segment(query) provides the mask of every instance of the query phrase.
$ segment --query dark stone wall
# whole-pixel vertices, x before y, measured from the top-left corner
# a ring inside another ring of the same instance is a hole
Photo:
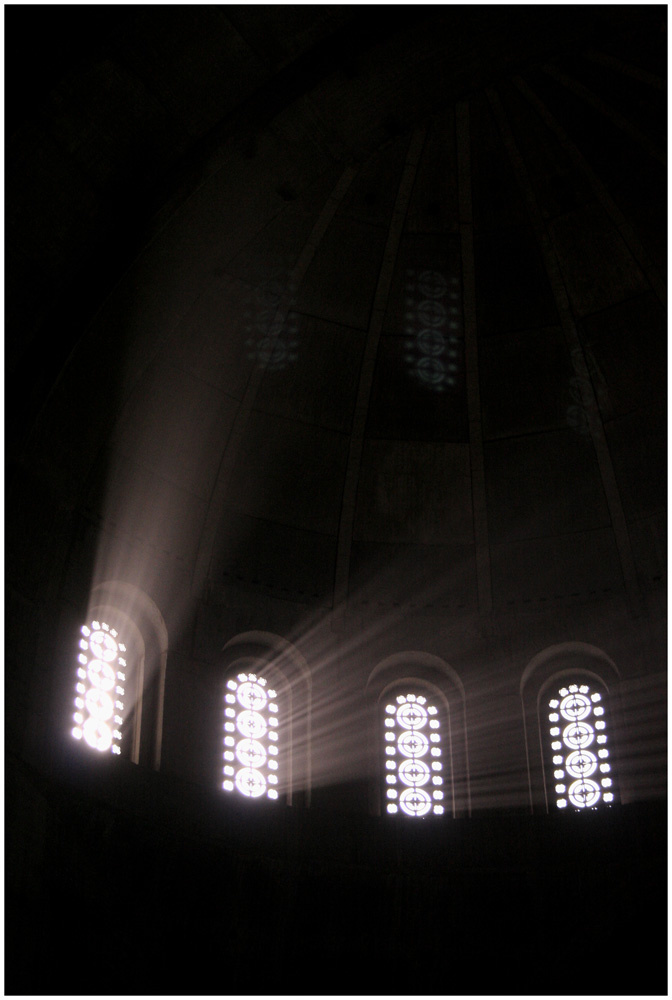
[[[614,995],[666,993],[665,879],[666,817],[661,806],[643,805],[551,818],[493,812],[450,822],[412,824],[360,816],[242,803],[121,761],[86,761],[74,755],[57,763],[48,778],[8,761],[7,805],[15,819],[7,843],[5,987],[9,994],[185,994],[357,994]]]

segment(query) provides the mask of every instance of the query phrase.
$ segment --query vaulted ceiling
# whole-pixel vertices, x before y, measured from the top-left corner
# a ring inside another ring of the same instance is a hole
[[[30,479],[37,497],[15,513],[17,537],[51,528],[39,505],[78,509],[107,536],[114,558],[153,593],[237,587],[299,604],[440,607],[459,614],[616,592],[632,595],[661,576],[665,515],[665,9],[661,7],[390,7],[234,6],[7,8],[6,264],[9,481]],[[110,575],[106,551],[96,572]]]

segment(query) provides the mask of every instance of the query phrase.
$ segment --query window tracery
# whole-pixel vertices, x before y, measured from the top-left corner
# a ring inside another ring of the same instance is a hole
[[[460,327],[460,304],[459,279],[455,274],[448,278],[440,271],[424,267],[407,269],[406,279],[405,342],[407,352],[406,357],[410,375],[424,387],[437,392],[443,392],[456,386],[463,363],[463,339]]]
[[[614,802],[614,781],[603,695],[586,683],[570,683],[559,688],[548,701],[548,733],[551,755],[551,786],[554,790],[555,802],[558,809],[572,808],[577,809],[596,808],[603,803],[609,805]]]
[[[86,622],[78,631],[75,668],[74,715],[67,718],[70,737],[98,752],[120,755],[135,763],[159,769],[161,756],[164,694],[168,646],[167,629],[157,605],[144,591],[123,580],[108,580],[95,585],[91,592]]]
[[[264,795],[272,800],[279,797],[279,724],[277,692],[268,686],[266,679],[254,673],[243,672],[227,681],[224,698],[223,777],[222,788],[229,793],[235,791],[247,797],[258,798]]]
[[[88,625],[82,626],[79,647],[73,721],[72,737],[82,740],[96,751],[120,754],[125,717],[126,647],[117,630],[106,622],[93,619]]]
[[[426,697],[409,692],[398,696],[385,705],[384,736],[386,811],[391,814],[401,812],[409,817],[420,818],[430,814],[440,815],[444,813],[444,763],[439,708]]]

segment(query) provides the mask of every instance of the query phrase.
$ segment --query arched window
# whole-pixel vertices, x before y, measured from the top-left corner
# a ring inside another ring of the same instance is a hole
[[[623,754],[625,731],[619,699],[621,680],[617,667],[604,651],[586,643],[575,641],[547,647],[536,654],[523,671],[520,688],[527,756],[531,811],[583,811],[627,801],[628,791],[623,772]]]
[[[127,647],[117,629],[106,622],[93,619],[88,625],[82,626],[79,647],[72,734],[75,739],[82,740],[96,751],[120,754],[126,714],[126,690],[131,681],[127,658]]]
[[[297,648],[277,635],[261,631],[250,631],[237,635],[228,641],[223,650],[224,681],[217,696],[222,698],[222,739],[217,745],[217,781],[226,793],[260,800],[269,799],[294,805],[309,804],[311,789],[311,679],[308,664]]]
[[[559,809],[570,808],[576,809],[595,808],[602,804],[610,805],[615,799],[615,778],[608,731],[607,700],[595,684],[582,683],[580,678],[575,682],[561,685],[554,689],[547,701],[548,711],[548,744],[547,787],[553,790],[548,797]]]
[[[471,813],[465,699],[464,688],[455,670],[439,656],[422,651],[412,650],[392,654],[378,663],[369,676],[367,684],[368,703],[372,722],[369,745],[370,777],[370,810],[377,815],[386,814],[417,819],[445,815],[454,817]]]
[[[420,818],[431,814],[442,815],[445,810],[444,770],[446,761],[439,706],[423,694],[409,691],[390,700],[385,704],[383,724],[384,782],[383,792],[387,813],[394,814],[399,812],[414,818]]]
[[[228,792],[236,791],[247,797],[256,798],[263,796],[277,800],[279,793],[279,724],[277,692],[267,684],[266,679],[253,672],[242,672],[227,681],[224,700],[223,775],[222,788]]]
[[[167,631],[161,615],[153,601],[140,589],[120,581],[110,581],[93,588],[88,619],[79,631],[75,661],[74,705],[70,730],[72,737],[97,752],[125,756],[133,762],[159,768],[161,753],[163,709],[167,652]]]

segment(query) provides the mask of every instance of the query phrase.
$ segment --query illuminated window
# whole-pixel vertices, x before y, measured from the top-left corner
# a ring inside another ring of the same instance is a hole
[[[247,797],[256,798],[265,796],[271,799],[278,799],[279,769],[279,723],[276,691],[268,686],[266,680],[255,673],[239,673],[236,678],[227,681],[224,698],[223,776],[223,789],[228,792],[237,792]]]
[[[559,688],[548,702],[547,727],[550,765],[548,771],[550,796],[558,808],[579,810],[613,804],[615,796],[615,784],[604,697],[602,693],[586,683],[572,683]]]
[[[72,737],[81,740],[96,751],[120,754],[126,710],[127,671],[126,646],[117,630],[105,621],[92,620],[89,624],[82,626],[77,659]]]
[[[399,695],[385,704],[385,716],[383,728],[384,756],[383,794],[386,802],[386,811],[391,814],[400,812],[410,817],[418,818],[433,814],[444,814],[444,752],[438,708],[423,695],[408,693]]]
[[[168,650],[168,635],[160,610],[147,594],[133,585],[120,580],[108,580],[92,586],[87,615],[88,621],[79,631],[74,659],[75,684],[73,713],[66,716],[67,736],[98,752],[120,755],[134,763],[160,769],[165,681]]]

